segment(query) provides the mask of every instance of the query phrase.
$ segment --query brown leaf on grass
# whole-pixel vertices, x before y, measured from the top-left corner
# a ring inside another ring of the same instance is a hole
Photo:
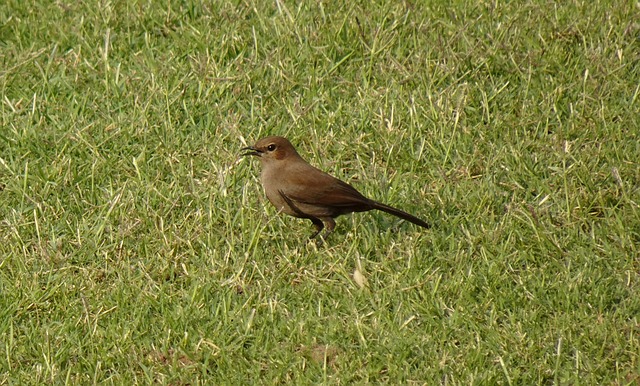
[[[307,358],[313,362],[320,365],[324,365],[326,363],[327,366],[333,367],[338,356],[339,356],[340,352],[339,348],[332,346],[324,344],[315,344],[310,347],[302,346],[299,351]]]

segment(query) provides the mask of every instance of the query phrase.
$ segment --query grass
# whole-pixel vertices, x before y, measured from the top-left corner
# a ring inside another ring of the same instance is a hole
[[[276,383],[377,384],[637,384],[640,380],[640,239],[639,10],[634,2],[378,2],[357,4],[272,2],[31,2],[8,0],[0,5],[0,384],[165,384]],[[336,231],[323,248],[305,242],[311,223],[275,214],[258,184],[258,163],[239,158],[239,149],[269,134],[286,135],[311,163],[355,185],[363,193],[429,220],[434,226],[428,232],[380,212],[340,217]],[[362,289],[353,275],[357,268],[368,284]]]

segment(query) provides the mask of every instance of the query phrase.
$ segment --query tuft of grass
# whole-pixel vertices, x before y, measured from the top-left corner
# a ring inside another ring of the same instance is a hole
[[[259,383],[526,384],[634,384],[640,380],[638,331],[640,310],[639,115],[638,7],[629,2],[393,3],[349,4],[274,2],[30,2],[7,0],[0,7],[0,384],[70,383]],[[353,184],[365,194],[429,220],[435,226],[427,232],[383,213],[363,213],[339,218],[337,230],[323,248],[305,242],[311,230],[308,222],[278,215],[263,196],[256,165],[239,157],[239,149],[270,133],[287,136],[311,163]]]

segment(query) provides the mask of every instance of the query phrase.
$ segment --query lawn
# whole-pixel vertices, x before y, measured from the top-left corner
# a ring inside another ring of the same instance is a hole
[[[640,8],[634,1],[396,2],[188,1],[4,1],[0,3],[0,384],[427,384],[458,385],[639,384],[640,374]],[[259,161],[241,157],[240,149],[267,135],[285,135],[310,163],[352,184],[365,195],[430,221],[428,231],[379,211],[343,216],[324,246],[306,240],[313,230],[309,222],[280,214],[266,201],[259,179]]]

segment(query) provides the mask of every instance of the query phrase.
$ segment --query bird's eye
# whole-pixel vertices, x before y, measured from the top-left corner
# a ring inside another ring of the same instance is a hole
[[[276,145],[275,144],[271,144],[267,146],[267,150],[270,151],[274,151],[276,149]]]

